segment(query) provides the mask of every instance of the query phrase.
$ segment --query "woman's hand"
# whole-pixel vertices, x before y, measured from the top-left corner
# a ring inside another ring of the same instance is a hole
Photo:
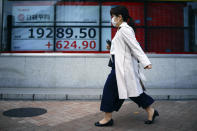
[[[107,44],[106,49],[109,50],[110,50],[110,46],[111,45]]]
[[[107,45],[106,48],[108,50],[110,50],[111,46],[111,42],[108,38],[108,40],[106,40]]]
[[[151,69],[152,67],[151,63],[150,65],[147,66],[143,69]]]

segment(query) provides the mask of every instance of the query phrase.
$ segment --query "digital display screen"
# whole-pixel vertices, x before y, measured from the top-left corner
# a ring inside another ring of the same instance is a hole
[[[35,50],[54,51],[54,47],[56,51],[98,51],[99,49],[99,5],[57,5],[54,8],[54,4],[50,5],[35,5],[37,4],[31,5],[32,1],[29,5],[19,5],[21,4],[14,5],[12,11],[13,19],[12,26],[13,24],[12,33],[12,38],[11,43],[13,51],[26,51]],[[101,33],[104,39],[101,39],[101,43],[105,43],[102,47],[105,51],[106,39],[111,39],[111,28],[106,28],[101,30]],[[111,26],[110,20],[111,18],[109,13],[102,13],[103,20],[102,24],[106,26]],[[111,6],[102,6],[103,10],[109,12]]]

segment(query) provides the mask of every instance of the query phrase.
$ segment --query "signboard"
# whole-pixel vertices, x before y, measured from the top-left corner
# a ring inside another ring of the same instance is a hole
[[[58,51],[98,51],[99,49],[99,5],[57,5],[56,8],[52,5],[43,5],[39,6],[35,5],[21,5],[17,4],[16,6],[13,6],[12,12],[13,18],[12,38],[11,43],[12,47],[12,51],[32,51],[40,50],[49,51],[53,51],[54,47]],[[106,28],[101,30],[103,39],[100,42],[105,43],[106,39],[111,39],[111,28]],[[110,13],[103,12],[102,15],[103,19],[102,25],[111,26],[110,19]],[[102,6],[103,10],[109,12],[111,6]],[[102,49],[106,51],[104,43],[104,48],[102,45]],[[54,12],[54,8],[56,9]]]
[[[54,7],[50,5],[42,6],[37,6],[25,5],[21,6],[19,5],[15,5],[17,6],[13,6],[12,13],[13,17],[13,21],[12,26],[13,24],[12,33],[12,44],[11,42],[12,47],[12,51],[19,51],[24,50],[22,51],[35,50],[53,50],[53,46],[46,46],[49,44],[53,45],[54,30],[52,26],[53,26],[54,16]]]

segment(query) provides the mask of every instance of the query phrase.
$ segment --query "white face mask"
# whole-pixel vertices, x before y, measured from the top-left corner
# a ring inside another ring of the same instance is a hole
[[[114,16],[111,21],[113,26],[116,27],[116,26],[118,22],[115,22],[115,16]]]

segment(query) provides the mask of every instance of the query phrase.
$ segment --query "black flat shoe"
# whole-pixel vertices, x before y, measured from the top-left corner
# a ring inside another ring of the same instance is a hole
[[[154,110],[154,114],[153,115],[152,120],[146,120],[144,124],[152,124],[153,123],[156,116],[159,116],[159,114],[157,110]]]
[[[104,124],[100,124],[99,121],[95,123],[95,126],[101,126],[99,127],[108,126],[112,126],[113,124],[113,119],[111,119],[111,120]]]

